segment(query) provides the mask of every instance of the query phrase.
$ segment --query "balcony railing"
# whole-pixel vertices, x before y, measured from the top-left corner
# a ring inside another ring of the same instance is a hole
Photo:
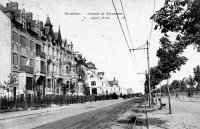
[[[33,74],[34,73],[33,68],[26,66],[20,66],[20,71],[23,71],[27,73]]]
[[[36,56],[41,56],[39,57],[45,58],[45,53],[40,51],[36,51]]]

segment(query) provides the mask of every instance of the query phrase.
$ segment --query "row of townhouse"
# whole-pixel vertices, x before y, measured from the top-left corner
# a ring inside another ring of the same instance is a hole
[[[94,64],[90,62],[86,64],[86,59],[82,57],[82,55],[78,53],[73,51],[73,44],[67,40],[62,39],[61,33],[59,28],[57,32],[53,32],[53,26],[48,15],[45,24],[41,21],[33,19],[33,14],[30,12],[25,12],[25,9],[18,9],[18,2],[11,2],[6,4],[6,7],[0,5],[0,19],[1,17],[0,26],[0,61],[0,84],[1,82],[0,96],[11,96],[15,99],[17,97],[23,97],[26,95],[32,98],[35,96],[43,97],[46,96],[52,96],[64,94],[74,94],[78,95],[91,94],[109,94],[115,92],[120,92],[118,84],[110,84],[104,77],[104,72],[97,72]],[[8,75],[10,74],[15,77],[16,80],[13,83],[8,89],[8,86],[5,92],[5,86],[3,89],[3,83],[5,80],[9,80]],[[112,86],[118,87],[118,90],[112,90]]]
[[[118,95],[122,94],[121,89],[119,85],[118,80],[115,80],[115,77],[112,81],[108,81],[105,77],[104,79],[104,74],[106,73],[102,72],[98,72],[96,71],[97,69],[93,63],[92,62],[88,62],[86,65],[85,70],[87,76],[86,81],[86,87],[88,87],[88,90],[90,94],[105,95],[116,93]]]

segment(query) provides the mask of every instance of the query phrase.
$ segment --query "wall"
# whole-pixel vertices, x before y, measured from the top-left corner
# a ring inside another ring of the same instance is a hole
[[[9,18],[0,10],[0,20],[1,18],[0,23],[0,59],[1,63],[0,64],[0,82],[2,83],[9,78],[8,77],[8,76],[11,72],[11,22]]]

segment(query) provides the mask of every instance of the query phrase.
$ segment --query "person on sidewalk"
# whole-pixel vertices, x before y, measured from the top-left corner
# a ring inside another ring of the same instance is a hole
[[[158,110],[162,110],[162,106],[163,108],[166,104],[167,103],[162,103],[160,96],[158,99],[160,106],[158,109]]]

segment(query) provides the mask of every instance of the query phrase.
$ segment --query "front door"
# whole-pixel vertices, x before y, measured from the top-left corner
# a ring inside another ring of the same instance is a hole
[[[16,100],[16,87],[14,87],[13,90],[13,96],[15,102]]]

